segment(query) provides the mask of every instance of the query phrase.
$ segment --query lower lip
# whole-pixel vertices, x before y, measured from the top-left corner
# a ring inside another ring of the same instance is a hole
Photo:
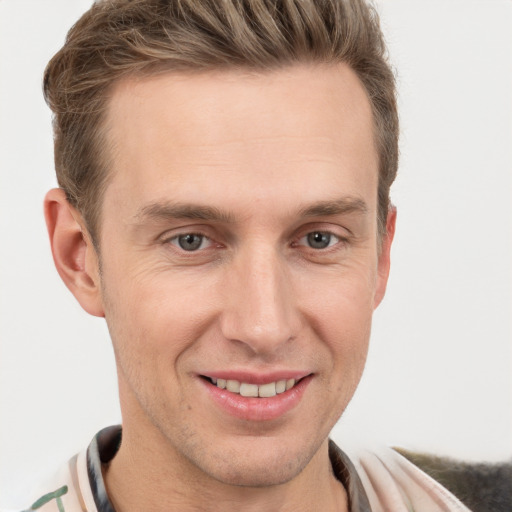
[[[240,419],[254,421],[267,421],[279,418],[299,404],[308,385],[312,378],[312,374],[300,380],[292,389],[271,397],[265,398],[245,397],[217,387],[210,382],[200,377],[200,379],[210,396],[218,406],[231,415]]]

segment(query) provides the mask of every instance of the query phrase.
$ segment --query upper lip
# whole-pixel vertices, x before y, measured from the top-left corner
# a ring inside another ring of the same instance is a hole
[[[210,371],[206,371],[199,374],[199,376],[217,379],[234,380],[241,382],[260,385],[272,382],[276,382],[282,380],[294,379],[297,381],[311,374],[312,372],[297,370],[278,370],[266,372],[259,372],[239,370],[221,370],[217,371],[214,370]]]

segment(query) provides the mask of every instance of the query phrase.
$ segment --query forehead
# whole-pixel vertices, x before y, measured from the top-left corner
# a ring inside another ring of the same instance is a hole
[[[187,194],[191,200],[228,200],[225,187],[236,188],[238,197],[247,192],[254,200],[267,198],[273,194],[287,194],[291,200],[310,194],[315,201],[315,188],[327,188],[326,180],[336,180],[336,198],[342,193],[356,197],[361,183],[368,185],[371,192],[376,192],[377,174],[377,157],[374,145],[371,108],[364,89],[353,71],[346,64],[332,65],[298,65],[278,70],[259,73],[240,71],[221,71],[198,73],[168,73],[147,78],[132,78],[118,83],[112,93],[107,118],[108,135],[113,149],[113,177],[109,187],[113,195],[125,194],[139,201],[152,200],[159,194],[165,199],[177,194]]]

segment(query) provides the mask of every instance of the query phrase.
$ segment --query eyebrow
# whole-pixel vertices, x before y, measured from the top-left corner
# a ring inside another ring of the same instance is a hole
[[[173,219],[186,219],[212,221],[227,223],[234,223],[234,217],[230,213],[222,211],[214,207],[185,203],[157,202],[142,207],[135,216],[135,220],[142,221],[146,219],[164,220]]]
[[[225,223],[230,224],[235,222],[235,217],[232,213],[224,211],[214,207],[189,203],[159,202],[155,202],[142,207],[135,215],[136,222],[143,222],[147,219],[152,220],[186,219]],[[307,217],[330,216],[354,213],[366,214],[368,210],[366,203],[362,199],[349,197],[346,197],[334,200],[319,201],[299,209],[298,214],[299,217]]]
[[[353,213],[368,214],[368,208],[366,203],[363,199],[349,197],[345,197],[335,200],[329,200],[316,202],[300,210],[299,214],[303,217],[330,216]]]

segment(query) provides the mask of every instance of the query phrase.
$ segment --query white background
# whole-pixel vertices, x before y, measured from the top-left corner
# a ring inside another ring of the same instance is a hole
[[[473,460],[497,460],[512,457],[512,292],[512,3],[506,0],[456,1],[383,0],[378,3],[393,62],[398,71],[402,128],[400,173],[392,195],[400,213],[387,298],[376,314],[368,366],[357,394],[332,436],[343,446],[376,441]],[[5,507],[27,506],[23,492],[89,442],[97,429],[120,421],[113,356],[104,321],[86,316],[60,281],[52,263],[42,215],[42,201],[45,191],[54,185],[50,113],[41,96],[41,78],[45,64],[62,43],[66,30],[90,4],[90,0],[0,0],[0,486],[0,503]]]

